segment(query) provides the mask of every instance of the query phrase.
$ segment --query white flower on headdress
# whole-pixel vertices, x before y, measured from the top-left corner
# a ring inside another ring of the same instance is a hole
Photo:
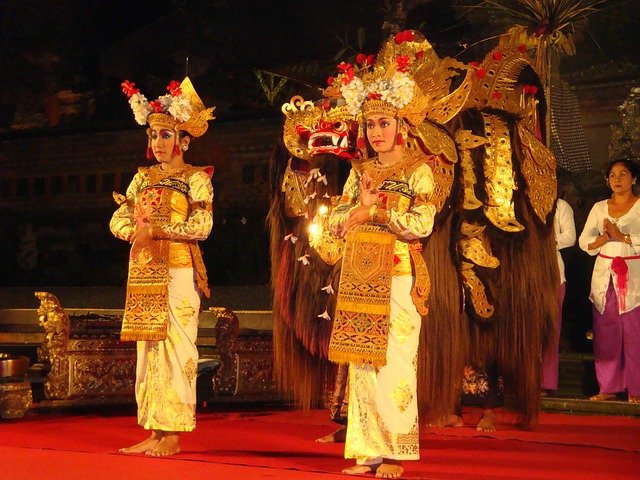
[[[168,109],[168,113],[173,116],[176,120],[180,122],[184,122],[188,120],[191,116],[192,110],[192,106],[186,96],[182,95],[179,95],[171,97],[171,103]]]
[[[405,72],[396,71],[391,78],[385,78],[377,80],[365,85],[360,78],[356,77],[349,83],[341,87],[341,92],[344,98],[350,113],[355,115],[359,113],[365,100],[371,95],[376,97],[392,105],[397,109],[401,109],[411,102],[414,95],[415,81]]]
[[[345,85],[343,84],[340,89],[342,95],[345,100],[349,113],[356,116],[360,111],[361,107],[366,97],[367,92],[361,79],[356,77]]]
[[[131,107],[134,114],[135,121],[141,125],[145,125],[147,120],[148,115],[153,111],[148,101],[144,95],[139,93],[134,93],[129,99],[129,103]]]

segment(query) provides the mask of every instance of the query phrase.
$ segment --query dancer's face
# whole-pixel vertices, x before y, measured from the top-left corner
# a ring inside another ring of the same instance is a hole
[[[396,144],[397,122],[395,118],[384,115],[371,115],[366,120],[366,131],[367,139],[376,153],[383,153],[392,151]]]
[[[162,164],[166,164],[170,163],[173,157],[174,146],[178,139],[174,131],[162,128],[152,128],[149,133],[151,138],[151,147],[154,155],[157,161]]]

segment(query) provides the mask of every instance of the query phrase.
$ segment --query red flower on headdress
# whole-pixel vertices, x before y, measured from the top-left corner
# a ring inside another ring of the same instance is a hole
[[[492,92],[491,97],[493,99],[500,99],[502,96],[502,92],[497,91],[493,91],[495,92]]]
[[[517,47],[517,48],[520,53],[525,53],[527,49],[527,46],[523,44],[522,44]]]
[[[380,100],[382,97],[381,93],[369,92],[367,96],[368,99],[375,100]]]
[[[367,55],[363,53],[359,53],[356,57],[356,62],[361,65],[364,66],[368,66],[372,65],[375,59],[374,55]]]
[[[182,92],[181,93],[180,83],[174,80],[172,80],[167,87],[167,91],[169,92],[171,96],[177,96],[181,94]]]
[[[498,61],[503,60],[501,59],[505,56],[499,51],[494,51],[496,52],[493,52],[492,56],[494,60]]]
[[[416,53],[415,56],[417,60],[421,60],[422,59],[424,55],[424,51],[421,50]]]
[[[529,94],[533,95],[537,94],[538,90],[538,87],[535,85],[529,85],[525,84],[524,86],[523,84],[523,91],[525,94]]]
[[[415,32],[412,30],[404,30],[406,31],[399,32],[395,34],[394,39],[396,44],[400,44],[404,42],[410,42],[414,40],[415,36]]]
[[[125,81],[121,83],[121,87],[124,94],[129,98],[140,91],[139,89],[135,87],[135,83],[125,80]]]
[[[396,56],[396,60],[397,70],[400,72],[406,72],[410,64],[410,58],[406,55],[401,55],[397,57]]]
[[[160,101],[156,100],[154,100],[149,102],[149,106],[157,113],[161,113],[163,111],[163,107]]]
[[[328,85],[332,85],[334,82],[335,78],[333,76],[329,76],[327,79],[327,83]]]
[[[345,72],[348,70],[353,68],[352,63],[342,62],[341,63],[337,65],[337,69],[343,72]]]
[[[354,69],[351,63],[342,62],[336,66],[341,72],[341,80],[344,85],[349,84],[354,78]]]

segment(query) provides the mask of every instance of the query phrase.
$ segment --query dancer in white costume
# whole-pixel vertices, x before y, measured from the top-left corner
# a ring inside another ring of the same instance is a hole
[[[133,446],[121,449],[121,453],[144,453],[151,456],[165,456],[180,452],[179,433],[195,430],[196,383],[198,354],[196,343],[201,293],[209,294],[206,272],[197,241],[206,239],[211,231],[213,190],[211,182],[213,167],[196,167],[186,164],[183,155],[192,139],[206,132],[212,109],[205,109],[188,78],[180,84],[173,82],[168,86],[169,94],[149,103],[130,82],[123,82],[123,91],[128,96],[138,124],[148,123],[149,146],[147,156],[153,155],[159,164],[149,167],[141,167],[129,186],[125,196],[115,195],[120,206],[112,217],[110,228],[115,236],[131,243],[126,305],[121,336],[122,340],[137,341],[136,399],[138,406],[138,424],[152,433],[147,439]]]
[[[417,306],[425,310],[425,294],[428,290],[428,274],[421,255],[422,239],[431,234],[437,208],[431,200],[434,189],[434,176],[428,161],[435,165],[435,156],[416,154],[405,147],[408,127],[399,111],[412,100],[413,80],[400,68],[386,81],[372,80],[369,92],[356,107],[360,107],[369,148],[376,154],[374,158],[353,166],[339,203],[332,211],[329,222],[334,233],[347,238],[329,355],[330,359],[349,362],[349,403],[345,458],[354,458],[357,464],[342,471],[348,474],[374,473],[379,478],[397,478],[403,473],[401,460],[419,460],[419,435],[417,391],[417,358],[422,318]]]

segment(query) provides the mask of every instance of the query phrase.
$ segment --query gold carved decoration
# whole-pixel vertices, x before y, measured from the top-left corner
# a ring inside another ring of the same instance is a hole
[[[300,125],[310,130],[318,119],[322,116],[321,108],[317,107],[310,101],[305,101],[303,97],[299,96],[293,96],[289,103],[283,104],[281,109],[285,116],[285,121],[283,129],[283,139],[286,147],[289,152],[296,157],[309,161],[312,159],[308,146],[301,138],[297,128]]]
[[[495,309],[489,302],[487,298],[485,288],[483,284],[478,278],[474,270],[474,264],[462,261],[462,275],[463,283],[469,292],[472,305],[476,314],[483,318],[488,318],[492,316]]]
[[[294,170],[291,166],[291,159],[290,159],[284,174],[281,186],[281,191],[284,195],[285,205],[285,215],[288,217],[297,217],[305,215],[309,209],[304,201],[307,196],[305,184],[307,179],[307,175],[301,172]]]
[[[38,350],[38,361],[50,363],[50,370],[44,382],[45,395],[51,399],[62,399],[67,398],[69,391],[69,374],[67,356],[68,345],[70,334],[70,323],[69,318],[62,308],[57,298],[48,292],[35,292],[36,297],[41,301],[38,311],[39,324],[44,327],[46,335],[44,344]]]
[[[136,363],[136,345],[120,342],[117,338],[109,338],[109,333],[119,331],[119,318],[116,328],[105,326],[102,334],[97,337],[93,334],[78,332],[71,334],[71,320],[55,296],[47,292],[35,292],[41,303],[38,312],[39,324],[44,327],[46,335],[44,344],[38,349],[39,360],[50,365],[50,370],[45,379],[45,396],[50,400],[95,400],[100,401],[106,399],[132,401],[134,392]],[[73,321],[82,323],[84,319],[80,318]]]
[[[475,237],[471,238],[461,239],[458,243],[460,253],[466,258],[477,265],[488,268],[497,268],[500,264],[499,259],[492,255],[486,246],[482,239]]]
[[[431,198],[438,212],[442,210],[444,204],[449,197],[454,177],[454,166],[458,159],[455,142],[447,133],[435,125],[429,122],[424,122],[416,127],[412,127],[409,132],[406,148],[412,157],[422,156],[425,151],[436,156],[436,164],[432,166],[434,178],[434,189]]]
[[[336,238],[328,229],[324,229],[320,235],[309,235],[309,244],[317,253],[325,263],[331,266],[335,265],[342,257],[344,252],[345,242],[344,238]]]
[[[0,382],[0,416],[3,418],[18,418],[23,417],[32,405],[32,394],[31,383],[28,381],[23,381],[19,382]]]
[[[470,130],[458,130],[455,135],[455,139],[460,151],[460,158],[462,174],[463,188],[463,208],[466,210],[474,210],[482,206],[482,202],[476,198],[475,187],[477,183],[477,178],[474,171],[473,161],[471,151],[472,150],[488,143],[487,139],[473,134]]]
[[[525,229],[516,219],[513,201],[513,191],[517,189],[514,176],[511,155],[511,142],[509,128],[505,121],[494,115],[482,113],[484,128],[484,134],[489,143],[485,147],[484,169],[486,194],[488,198],[484,210],[486,217],[497,227],[504,231],[511,232],[517,232]]]
[[[555,158],[552,152],[543,144],[527,129],[519,124],[518,127],[518,133],[523,149],[524,157],[522,163],[522,171],[526,180],[528,187],[527,193],[532,206],[536,214],[541,221],[546,224],[548,219],[549,214],[552,210],[555,202],[557,191],[556,164]]]
[[[506,111],[521,117],[527,117],[527,107],[523,101],[522,85],[518,82],[521,72],[526,68],[531,68],[537,77],[537,72],[532,63],[532,59],[525,53],[520,52],[516,46],[502,46],[487,54],[477,68],[477,72],[481,71],[485,74],[481,76],[476,74],[467,103],[465,108],[481,110],[487,108]]]

